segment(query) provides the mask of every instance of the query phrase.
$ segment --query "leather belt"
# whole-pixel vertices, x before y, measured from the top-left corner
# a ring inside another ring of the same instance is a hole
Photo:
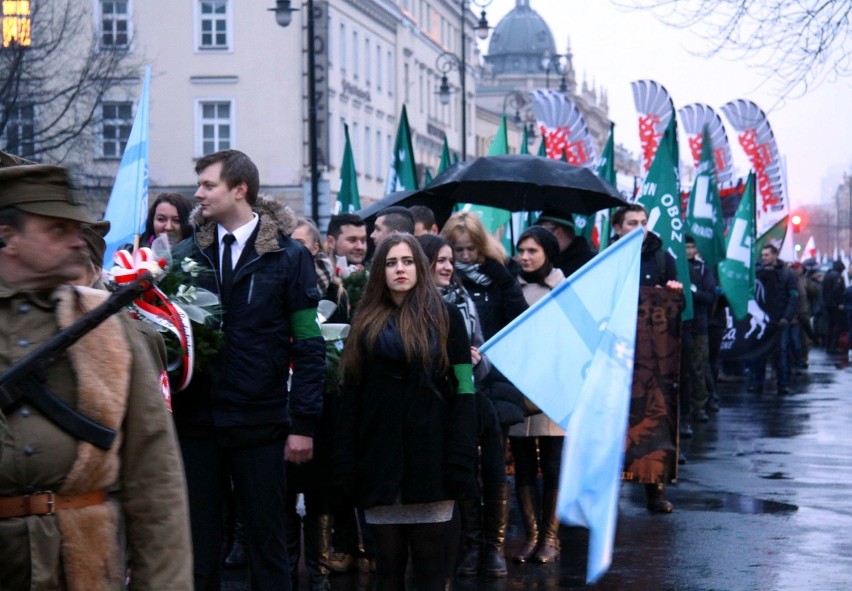
[[[60,510],[81,508],[107,502],[108,496],[105,490],[98,490],[73,494],[65,494],[48,491],[12,497],[0,497],[0,519],[46,515],[51,515]]]

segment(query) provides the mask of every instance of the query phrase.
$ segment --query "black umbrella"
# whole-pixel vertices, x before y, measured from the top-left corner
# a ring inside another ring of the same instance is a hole
[[[626,204],[615,188],[588,169],[575,166],[557,160],[528,155],[506,155],[483,157],[455,164],[436,177],[431,184],[411,196],[431,195],[437,203],[447,199],[453,203],[469,203],[490,206],[512,211],[531,211],[554,209],[577,214],[589,215],[601,209],[617,207]]]
[[[371,224],[379,212],[391,206],[400,206],[409,207],[415,205],[424,205],[431,208],[436,217],[437,224],[441,225],[452,215],[452,211],[455,204],[449,200],[443,199],[437,200],[434,196],[416,191],[399,191],[390,194],[368,206],[354,213]]]
[[[451,214],[454,206],[459,203],[469,203],[494,207],[512,211],[529,211],[552,210],[588,215],[602,209],[616,207],[626,204],[615,188],[589,170],[557,160],[528,155],[504,155],[483,157],[455,164],[447,169],[421,190],[393,193],[356,213],[365,219],[392,205],[426,205],[434,211],[440,226]]]

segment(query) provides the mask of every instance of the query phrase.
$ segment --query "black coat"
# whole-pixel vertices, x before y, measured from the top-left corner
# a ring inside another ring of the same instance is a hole
[[[762,284],[763,298],[758,295],[758,301],[773,323],[783,319],[792,322],[798,310],[798,282],[793,272],[788,269],[782,261],[777,261],[775,265],[767,267],[759,263],[756,270],[756,278]]]
[[[173,397],[174,417],[179,426],[242,426],[272,424],[290,424],[290,433],[312,436],[322,410],[322,393],[325,374],[325,346],[316,323],[316,308],[320,298],[313,259],[309,251],[284,233],[292,216],[291,212],[276,202],[260,197],[255,208],[260,217],[255,234],[246,246],[236,268],[230,297],[223,315],[224,342],[211,373],[193,380],[189,388]],[[200,224],[189,244],[192,258],[215,271],[218,278],[219,256],[215,222]],[[217,281],[211,276],[206,288],[218,294]],[[288,396],[288,381],[291,365],[293,373]],[[196,212],[193,218],[195,222],[204,222]]]
[[[586,263],[592,259],[597,253],[583,236],[575,236],[572,240],[570,245],[564,250],[560,252],[554,264],[555,267],[561,270],[566,278],[578,270]]]
[[[697,258],[688,261],[692,288],[693,310],[693,319],[684,323],[684,329],[693,334],[707,334],[710,313],[716,300],[716,281],[709,267],[701,260]]]
[[[457,275],[475,303],[481,324],[483,337],[486,341],[527,309],[528,305],[524,297],[517,279],[506,266],[493,259],[487,259],[479,266],[479,271],[491,279],[491,284],[486,286],[477,283],[464,274],[457,271]]]
[[[426,377],[422,368],[409,366],[405,361],[386,358],[375,354],[368,355],[360,384],[344,382],[341,394],[335,453],[335,479],[351,494],[354,487],[356,505],[362,508],[391,505],[399,498],[403,504],[424,503],[467,497],[476,489],[473,468],[476,456],[476,407],[472,383],[459,386],[451,367],[446,374]],[[470,366],[470,347],[462,314],[453,305],[444,304],[449,316],[448,356],[451,366]],[[466,474],[469,479],[462,491],[458,486],[458,473]],[[357,346],[350,340],[346,346]]]

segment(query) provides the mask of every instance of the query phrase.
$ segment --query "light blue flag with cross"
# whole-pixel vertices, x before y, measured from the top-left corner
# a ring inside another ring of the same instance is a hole
[[[150,66],[146,66],[142,93],[131,130],[124,151],[103,219],[111,221],[111,229],[105,237],[106,246],[104,269],[112,268],[112,254],[123,245],[134,242],[135,237],[143,232],[147,215],[148,199],[149,114],[150,91]]]
[[[558,506],[560,520],[590,529],[587,581],[591,583],[600,579],[611,564],[617,514],[617,506],[631,393],[639,293],[641,249],[644,233],[639,228],[616,242],[555,288],[481,347],[482,353],[526,396],[567,433],[563,454]]]

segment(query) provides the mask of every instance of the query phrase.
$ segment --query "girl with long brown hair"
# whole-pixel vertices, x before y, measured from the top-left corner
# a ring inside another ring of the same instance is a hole
[[[416,239],[408,234],[393,234],[380,243],[341,361],[342,388],[335,460],[336,476],[343,491],[355,491],[357,507],[363,508],[376,542],[377,591],[398,591],[404,588],[406,564],[410,555],[418,591],[444,591],[447,558],[445,543],[456,500],[477,496],[473,467],[476,455],[475,405],[469,340],[463,318],[457,309],[443,302],[432,279],[428,261]]]

